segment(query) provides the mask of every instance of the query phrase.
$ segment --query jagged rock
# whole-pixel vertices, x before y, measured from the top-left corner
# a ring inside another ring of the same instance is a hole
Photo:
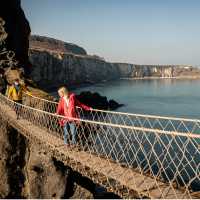
[[[114,110],[122,106],[123,106],[123,104],[119,104],[119,103],[112,99],[110,100],[109,100],[108,104],[109,102],[109,108],[112,110]]]
[[[103,96],[102,96],[98,93],[93,93],[89,91],[84,91],[86,92],[81,92],[77,97],[81,102],[87,105],[92,107],[93,108],[105,110],[111,109],[109,110],[114,110],[124,105],[122,104],[120,104],[113,100],[107,100],[107,97]]]
[[[0,198],[6,198],[4,197],[8,196],[10,190],[8,178],[8,173],[7,166],[6,162],[9,155],[8,154],[9,148],[10,148],[9,144],[8,135],[7,123],[5,123],[1,117],[0,120],[0,155],[1,153],[0,160],[0,178],[1,176],[0,183]]]
[[[25,73],[29,74],[30,70],[30,64],[28,60],[29,37],[30,31],[30,27],[28,22],[22,9],[20,4],[20,0],[3,0],[3,2],[1,2],[0,10],[1,16],[5,22],[5,25],[4,25],[6,33],[8,34],[5,45],[8,50],[10,50],[14,51],[16,60],[18,61],[18,63],[17,67],[20,67],[24,69]]]
[[[26,156],[26,177],[25,175],[26,180],[24,190],[24,195],[28,198],[60,198],[64,195],[67,182],[67,178],[68,174],[59,170],[56,166],[50,155],[41,149],[39,144],[37,145],[31,142],[30,141],[27,145],[28,150]]]

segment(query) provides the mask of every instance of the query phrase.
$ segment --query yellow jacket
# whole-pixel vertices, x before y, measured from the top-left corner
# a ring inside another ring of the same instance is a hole
[[[27,91],[27,89],[22,85],[19,86],[19,90],[17,93],[16,87],[15,89],[14,85],[13,85],[9,87],[7,93],[8,98],[12,100],[17,101],[22,100],[22,93]]]

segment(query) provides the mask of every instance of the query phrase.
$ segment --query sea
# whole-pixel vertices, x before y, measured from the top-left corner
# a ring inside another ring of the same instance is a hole
[[[117,111],[124,112],[134,113],[138,114],[157,115],[161,116],[178,117],[200,119],[200,80],[196,79],[144,79],[135,80],[131,79],[123,79],[125,80],[110,81],[96,84],[88,86],[83,86],[73,90],[77,94],[83,91],[97,92],[109,99],[113,99],[120,103],[125,105],[117,109]]]
[[[93,149],[97,153],[105,156],[109,156],[113,159],[137,168],[141,169],[145,172],[150,170],[152,175],[153,174],[166,181],[175,180],[178,184],[183,186],[187,183],[193,191],[199,191],[200,185],[200,178],[196,176],[195,168],[199,170],[200,156],[198,148],[199,148],[200,140],[195,138],[177,137],[165,135],[165,134],[158,138],[156,134],[151,134],[150,132],[136,131],[131,132],[120,128],[110,129],[107,127],[106,132],[104,125],[102,127],[92,134]],[[171,117],[185,118],[200,119],[200,80],[196,79],[120,79],[122,80],[110,81],[91,85],[87,85],[73,89],[76,94],[78,94],[84,91],[98,92],[100,95],[105,96],[109,99],[113,99],[119,103],[124,105],[115,111],[138,114],[155,115]],[[169,131],[175,127],[179,132],[185,132],[185,126],[178,121],[171,126],[171,120],[168,125],[166,124],[165,130]],[[191,124],[187,124],[187,131],[192,130],[196,133],[193,123],[192,121]],[[131,120],[123,118],[127,124]],[[154,128],[159,128],[159,124],[154,124]],[[140,126],[136,122],[134,122],[134,126]],[[151,128],[148,123],[146,128]],[[162,163],[162,168],[160,168],[160,163]],[[146,126],[146,122],[142,125]],[[199,134],[199,126],[197,127]]]

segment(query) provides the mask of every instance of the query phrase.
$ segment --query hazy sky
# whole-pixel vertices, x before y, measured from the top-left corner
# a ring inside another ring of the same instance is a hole
[[[83,47],[90,54],[96,54],[105,58],[106,60],[114,62],[123,62],[143,64],[200,64],[200,0],[21,0],[21,4],[30,23],[33,34],[43,35],[59,39],[68,42],[74,43]]]

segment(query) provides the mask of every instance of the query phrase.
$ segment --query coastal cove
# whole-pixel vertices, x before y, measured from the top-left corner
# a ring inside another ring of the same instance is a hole
[[[110,81],[96,84],[88,86],[83,86],[73,90],[77,94],[84,91],[98,92],[100,95],[105,96],[109,99],[113,99],[120,103],[126,105],[117,109],[117,111],[122,112],[128,112],[133,113],[154,115],[167,116],[181,117],[186,118],[191,118],[200,119],[200,79],[141,79],[135,80],[131,79],[127,80],[123,79],[123,80]]]
[[[161,3],[157,1],[153,2],[119,1],[60,1],[56,3],[51,1],[8,0],[1,4],[0,27],[0,132],[0,199],[141,199],[200,199],[200,60],[198,54],[200,50],[199,37],[200,29],[197,25],[200,18],[198,10],[200,4],[173,2]]]

